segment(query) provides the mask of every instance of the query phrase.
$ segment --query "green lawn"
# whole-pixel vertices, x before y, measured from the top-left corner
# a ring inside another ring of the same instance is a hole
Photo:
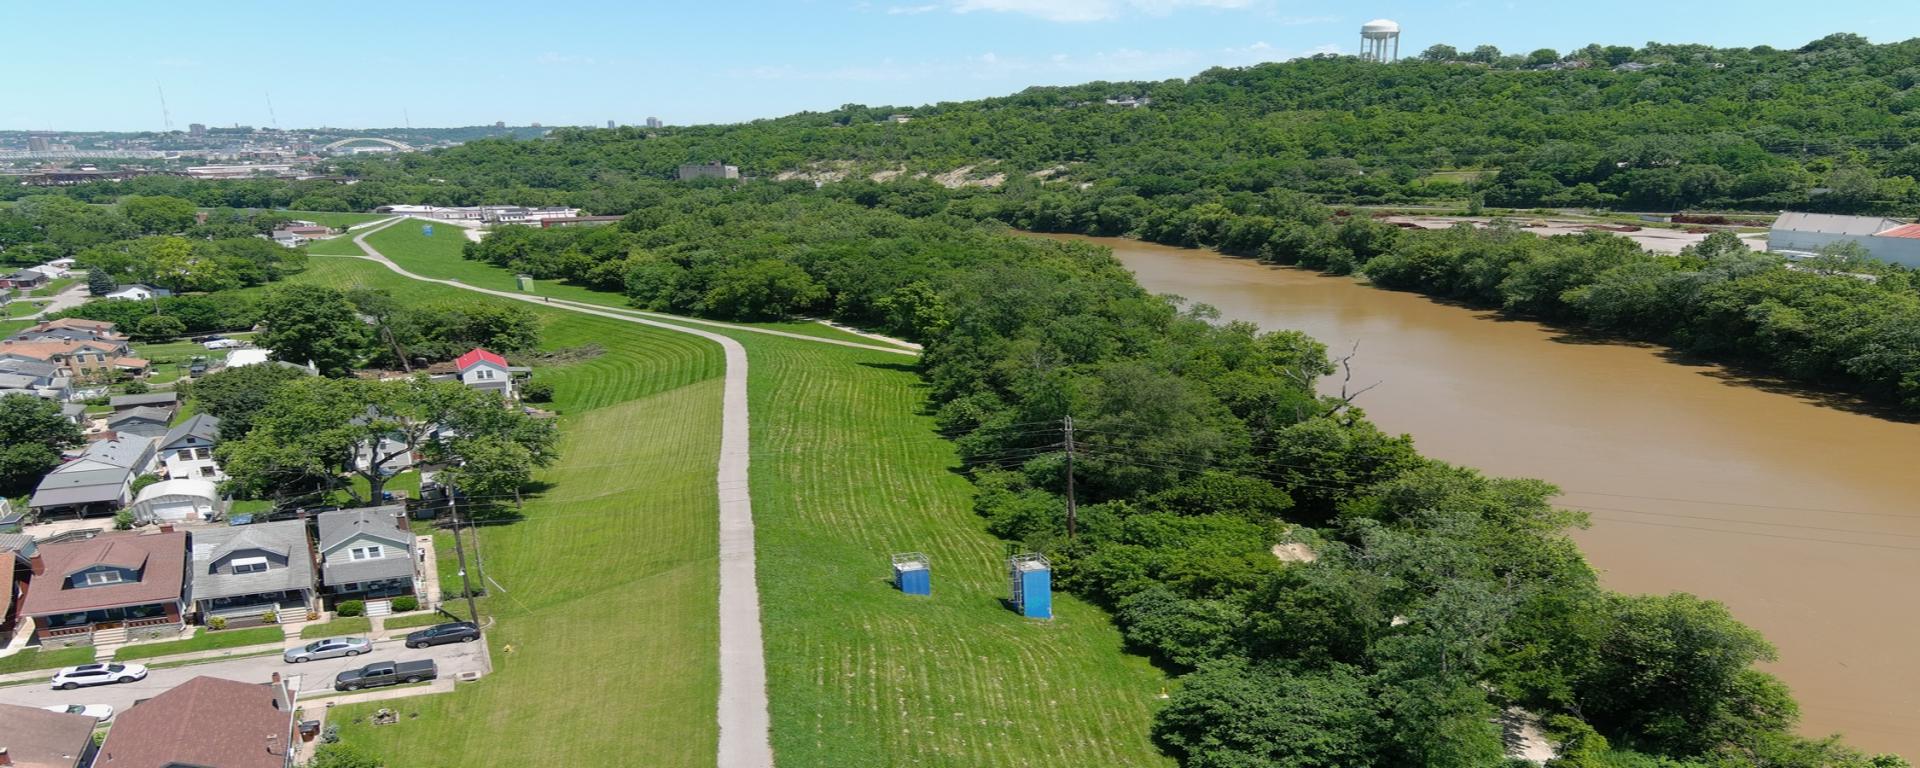
[[[38,313],[44,305],[42,303],[24,300],[15,300],[0,309],[0,315],[8,319],[18,318]]]
[[[372,628],[370,618],[363,616],[338,619],[320,624],[312,624],[302,628],[300,635],[301,639],[315,639],[342,636],[364,636],[370,633]]]
[[[518,766],[532,753],[559,765],[713,766],[717,736],[713,710],[717,694],[717,508],[714,472],[718,443],[721,355],[718,347],[689,336],[549,310],[538,310],[547,321],[543,334],[552,348],[599,343],[606,353],[588,361],[540,372],[555,383],[562,433],[562,461],[539,474],[553,489],[529,499],[522,522],[480,529],[488,575],[507,589],[483,599],[483,612],[499,619],[488,635],[496,672],[451,694],[406,701],[404,711],[420,714],[405,727],[381,728],[352,723],[380,705],[340,706],[333,715],[349,742],[365,744],[392,766]],[[437,298],[488,301],[453,289],[394,279],[382,266],[364,262],[319,258],[298,280],[344,287],[378,286],[406,300]]]
[[[279,626],[264,626],[252,628],[219,631],[201,630],[195,637],[175,641],[130,645],[118,649],[113,656],[116,661],[129,661],[185,653],[283,642],[284,631]]]
[[[34,324],[30,321],[20,320],[0,320],[0,337],[9,336],[18,331]]]
[[[52,297],[77,282],[77,278],[68,277],[53,280],[46,285],[31,291],[28,295],[34,297]]]
[[[93,647],[85,646],[71,648],[48,650],[29,648],[10,656],[0,658],[0,675],[40,669],[51,669],[82,664],[91,663],[94,657]]]
[[[435,611],[420,611],[414,613],[390,616],[384,620],[384,627],[389,630],[422,627],[456,621],[445,614]]]

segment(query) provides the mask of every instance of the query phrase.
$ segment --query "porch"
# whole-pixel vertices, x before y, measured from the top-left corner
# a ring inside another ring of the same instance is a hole
[[[305,620],[308,613],[314,606],[309,590],[281,590],[254,594],[208,599],[196,601],[198,621],[204,624],[215,618],[224,619],[227,628],[236,628],[266,624],[265,615],[269,612],[275,614],[275,623],[285,623]]]
[[[162,635],[169,631],[177,632],[185,626],[177,604],[168,603],[151,604],[38,616],[34,617],[37,638],[43,647],[66,647],[95,644],[106,638],[118,641],[137,634],[144,637]]]
[[[414,594],[414,581],[410,576],[405,578],[395,578],[366,581],[328,587],[328,592],[325,596],[326,605],[332,606],[343,600],[374,600]]]

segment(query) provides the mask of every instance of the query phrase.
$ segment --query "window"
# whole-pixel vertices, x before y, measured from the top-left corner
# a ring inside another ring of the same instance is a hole
[[[86,574],[86,585],[93,586],[120,583],[124,580],[121,572],[114,570],[107,571],[99,571]]]
[[[350,559],[354,561],[373,559],[379,559],[384,557],[383,548],[378,545],[371,545],[363,547],[355,547],[350,550]]]
[[[490,380],[494,378],[492,370],[487,368],[476,369],[474,376],[475,380]]]
[[[194,458],[192,449],[181,449],[177,451],[177,459],[184,461],[192,460]]]
[[[200,477],[212,477],[215,473],[214,468],[210,466],[203,466],[199,468]]]
[[[207,447],[200,447],[195,450],[195,457],[203,460],[211,458],[211,449]]]
[[[232,561],[232,573],[237,574],[243,574],[265,572],[268,568],[268,560],[263,557],[254,557],[250,558],[240,558]]]

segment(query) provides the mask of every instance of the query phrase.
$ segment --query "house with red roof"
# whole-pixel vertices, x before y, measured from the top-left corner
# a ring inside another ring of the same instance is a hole
[[[488,350],[476,348],[455,359],[456,376],[461,383],[470,388],[496,392],[509,401],[515,398],[514,377],[528,372],[527,368],[510,366],[505,358]]]
[[[184,766],[206,766],[212,768],[287,768],[295,763],[295,700],[277,673],[272,683],[248,683],[202,675],[135,705],[117,718],[94,761],[94,768],[172,768]]]
[[[163,526],[157,532],[105,532],[84,540],[43,544],[38,547],[38,559],[19,614],[35,621],[35,634],[44,647],[105,643],[124,639],[129,633],[154,629],[180,630],[189,596],[187,534]]]

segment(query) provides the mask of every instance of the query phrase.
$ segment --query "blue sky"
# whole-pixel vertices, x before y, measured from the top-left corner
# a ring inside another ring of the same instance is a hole
[[[121,2],[1,2],[0,129],[160,129],[159,88],[163,86],[174,123],[269,125],[268,94],[281,127],[512,124],[572,125],[640,122],[653,115],[675,124],[739,121],[849,103],[907,105],[1006,94],[1029,85],[1183,77],[1214,65],[1243,65],[1329,51],[1354,52],[1360,23],[1377,16],[1402,23],[1404,55],[1441,41],[1461,47],[1489,42],[1509,51],[1657,41],[1790,47],[1837,30],[1860,33],[1879,43],[1920,36],[1920,17],[1905,2],[1723,2],[1438,0],[1359,3],[1298,0],[771,0],[504,2],[267,3],[233,0],[164,4]]]

